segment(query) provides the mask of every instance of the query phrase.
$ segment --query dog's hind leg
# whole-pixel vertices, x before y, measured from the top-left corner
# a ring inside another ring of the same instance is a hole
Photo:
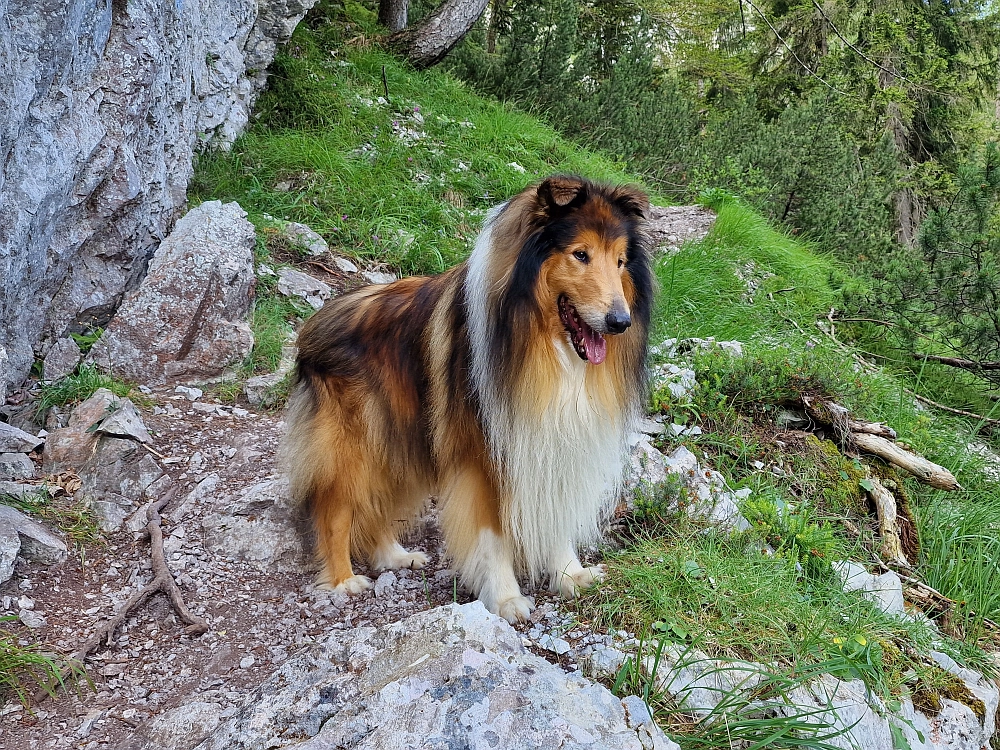
[[[379,541],[372,553],[370,561],[373,569],[379,570],[394,569],[421,569],[428,563],[427,555],[419,551],[408,551],[401,545],[393,534],[387,532]]]
[[[317,553],[324,566],[317,580],[317,587],[353,594],[358,594],[372,587],[372,582],[368,577],[354,574],[351,562],[352,530],[354,519],[354,508],[350,498],[344,496],[334,484],[316,495],[314,514],[317,538]]]
[[[443,504],[441,519],[449,554],[455,561],[460,571],[463,583],[474,592],[488,610],[513,623],[527,620],[533,605],[532,599],[522,596],[514,569],[514,551],[512,543],[502,531],[497,500],[492,486],[480,467],[469,467],[456,473],[444,483],[442,496]]]

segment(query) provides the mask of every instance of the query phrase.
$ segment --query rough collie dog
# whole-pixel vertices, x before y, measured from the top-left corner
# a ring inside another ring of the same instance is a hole
[[[318,555],[324,567],[318,583],[350,593],[361,593],[373,584],[352,570],[352,555],[365,557],[374,569],[423,567],[427,556],[402,548],[397,537],[398,524],[413,518],[430,495],[437,494],[446,548],[464,582],[491,611],[512,622],[527,618],[532,604],[519,590],[518,573],[535,581],[546,576],[552,590],[570,597],[602,576],[601,568],[581,566],[576,545],[595,538],[619,488],[629,432],[640,414],[645,392],[645,362],[652,290],[649,250],[644,227],[649,200],[634,188],[601,185],[581,178],[558,176],[531,187],[490,212],[469,260],[438,276],[408,278],[386,285],[369,286],[331,301],[305,324],[299,336],[297,380],[290,407],[288,447],[294,493],[306,503],[315,526]]]

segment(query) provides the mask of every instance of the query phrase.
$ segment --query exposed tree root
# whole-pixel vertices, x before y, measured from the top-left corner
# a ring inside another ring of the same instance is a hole
[[[195,636],[208,632],[208,625],[206,621],[189,610],[165,560],[160,512],[176,495],[177,489],[176,485],[168,491],[164,497],[148,506],[146,531],[150,540],[150,555],[154,576],[152,580],[126,602],[114,617],[104,622],[70,659],[70,664],[61,671],[60,678],[35,695],[35,703],[41,702],[53,692],[54,688],[80,667],[88,655],[99,647],[105,641],[110,645],[115,632],[130,614],[155,594],[162,593],[167,597],[178,616],[187,626],[184,631],[186,635]]]

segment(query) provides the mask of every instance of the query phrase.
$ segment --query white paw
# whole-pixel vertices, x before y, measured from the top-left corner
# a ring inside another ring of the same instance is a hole
[[[590,587],[604,578],[606,574],[606,569],[604,565],[580,568],[572,572],[561,572],[554,574],[557,578],[557,585],[552,587],[564,598],[575,598],[581,591]]]
[[[426,566],[429,561],[428,555],[419,551],[411,552],[404,551],[381,559],[375,565],[376,568],[381,570],[388,569],[407,569],[416,570],[421,569]]]
[[[333,592],[355,595],[360,594],[372,588],[373,584],[370,578],[362,575],[354,575],[346,579],[336,586],[329,587]]]
[[[521,596],[515,596],[500,602],[498,605],[496,614],[513,624],[527,621],[530,613],[533,607],[533,601],[527,597]]]

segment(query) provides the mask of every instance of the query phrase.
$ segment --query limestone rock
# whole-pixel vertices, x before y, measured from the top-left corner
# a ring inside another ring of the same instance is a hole
[[[140,444],[149,441],[150,436],[130,399],[118,397],[106,389],[99,389],[93,396],[76,407],[70,416],[68,426],[50,432],[43,456],[43,469],[47,475],[75,468],[83,484],[76,497],[93,507],[103,529],[108,531],[118,529],[125,519],[136,511],[150,489],[163,475],[162,468]]]
[[[663,356],[669,359],[676,359],[695,352],[707,352],[716,350],[734,357],[742,357],[743,344],[738,341],[718,341],[712,337],[707,338],[690,338],[684,339],[670,338],[657,345],[650,348],[650,354],[654,356]]]
[[[216,729],[197,750],[246,750],[250,748],[294,746],[298,750],[330,750],[347,747],[362,750],[445,747],[529,749],[678,750],[633,699],[618,700],[606,687],[569,673],[526,651],[517,633],[503,620],[487,612],[479,602],[439,607],[379,628],[358,628],[333,634],[324,644],[314,644],[287,662],[251,695],[241,711]],[[291,738],[312,738],[297,743]]]
[[[43,373],[46,381],[56,381],[72,373],[80,362],[82,353],[75,340],[70,337],[66,337],[58,340],[49,350],[44,359]]]
[[[150,725],[146,747],[152,750],[190,750],[207,737],[220,723],[221,708],[217,704],[199,701],[195,701],[165,712],[154,719]]]
[[[864,597],[875,603],[886,614],[901,615],[904,611],[904,604],[901,580],[895,572],[890,571],[877,576],[871,574],[860,564],[850,561],[834,561],[833,566],[834,571],[840,576],[845,591],[860,591]]]
[[[0,503],[0,584],[12,576],[14,559],[19,554],[29,560],[46,565],[56,564],[65,560],[68,554],[68,549],[65,543],[41,525],[16,509]]]
[[[331,289],[327,284],[304,273],[290,268],[281,268],[278,273],[279,277],[277,287],[279,292],[287,296],[293,296],[301,298],[316,310],[321,309],[323,305],[331,296]]]
[[[130,0],[126,3],[77,0],[22,0],[4,3],[0,71],[4,82],[0,105],[0,275],[6,292],[0,296],[0,347],[10,358],[0,366],[0,400],[29,373],[36,354],[44,356],[52,344],[85,319],[85,330],[105,324],[125,291],[134,288],[146,271],[146,259],[167,234],[185,204],[194,152],[213,144],[226,147],[246,125],[254,98],[263,87],[277,45],[286,39],[315,0],[170,0]]]
[[[8,386],[14,379],[9,363],[8,355],[4,346],[0,345],[0,407],[6,403],[7,390]]]
[[[11,578],[13,574],[15,561],[20,550],[20,538],[16,530],[8,524],[0,522],[0,585]]]
[[[43,444],[44,440],[24,431],[5,422],[0,422],[0,452],[5,453],[29,453]]]
[[[260,570],[275,571],[298,571],[311,566],[311,556],[305,545],[299,524],[298,506],[292,501],[290,489],[285,478],[262,481],[248,488],[239,496],[216,504],[217,510],[202,517],[202,536],[204,546],[208,549],[246,563]]]
[[[667,388],[675,400],[688,400],[696,385],[696,376],[694,370],[688,367],[679,366],[669,362],[653,369],[651,375],[651,386],[654,391]]]
[[[340,256],[336,256],[332,259],[334,263],[340,271],[350,274],[355,274],[359,273],[358,267],[349,259]]]
[[[364,271],[360,274],[371,284],[386,284],[391,283],[397,280],[396,275],[391,273],[372,271]]]
[[[30,479],[34,477],[34,464],[28,456],[22,453],[4,453],[0,455],[0,480],[13,480]]]
[[[282,222],[279,232],[292,244],[313,256],[321,256],[329,252],[329,247],[323,237],[306,225],[301,223],[289,221]]]
[[[247,320],[255,278],[253,268],[254,229],[238,204],[209,201],[193,209],[181,219],[153,256],[148,273],[137,290],[127,296],[87,358],[98,366],[127,378],[155,385],[182,378],[205,378],[217,375],[246,356],[254,343]]]

